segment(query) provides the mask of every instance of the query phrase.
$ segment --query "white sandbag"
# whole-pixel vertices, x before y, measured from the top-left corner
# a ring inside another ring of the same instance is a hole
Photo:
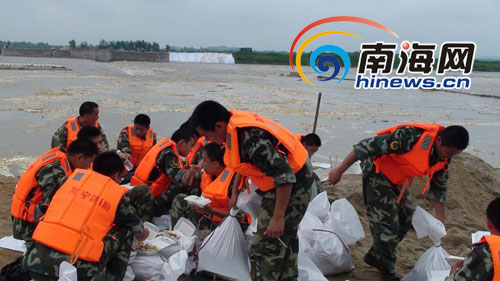
[[[256,193],[257,188],[253,183],[249,182],[248,186],[250,193],[246,190],[240,192],[238,196],[237,204],[237,208],[248,214],[252,217],[252,220],[254,220],[258,217],[258,213],[260,209],[261,205],[262,197]]]
[[[162,273],[165,281],[175,281],[185,272],[186,264],[187,259],[188,261],[188,256],[187,251],[183,250],[171,256],[168,260],[168,262],[165,262],[162,267]]]
[[[451,267],[448,263],[446,259],[449,255],[440,245],[442,237],[446,236],[446,230],[442,222],[437,219],[423,209],[417,206],[412,219],[412,224],[417,234],[417,238],[429,236],[435,245],[429,249],[419,258],[412,271],[401,280],[406,281],[429,281],[428,276],[433,271],[450,271]]]
[[[450,272],[448,271],[431,271],[428,275],[428,280],[431,281],[443,281],[449,276]]]
[[[229,216],[203,241],[199,255],[198,271],[206,271],[241,280],[251,280],[250,271],[250,264],[248,252],[248,245],[238,221],[235,217]]]
[[[299,251],[298,258],[298,281],[328,281],[320,270],[314,263],[307,254],[303,253],[304,252]]]
[[[442,236],[443,238],[446,234],[446,229],[442,222],[423,209],[419,206],[417,206],[412,218],[412,224],[416,232],[417,238],[420,239],[424,237],[429,236],[436,246],[440,245]]]
[[[313,231],[315,229],[323,229],[323,224],[319,218],[310,212],[306,212],[304,216],[299,225],[298,235],[299,241],[299,246],[303,249],[305,253],[309,253],[313,246],[317,242],[316,238],[317,232]]]
[[[157,255],[151,256],[137,256],[134,261],[130,263],[132,267],[135,274],[136,280],[140,281],[153,280],[161,280],[162,276],[162,266],[164,261],[161,257]]]
[[[308,207],[306,211],[306,213],[310,213],[314,215],[319,218],[322,222],[326,222],[330,209],[330,204],[328,199],[327,192],[326,191],[317,195],[314,199],[309,202]]]
[[[449,255],[441,246],[434,246],[429,249],[419,258],[412,271],[401,280],[404,281],[430,281],[427,275],[433,271],[445,271],[450,272],[451,267],[448,263],[445,258]]]
[[[359,240],[365,237],[365,234],[358,215],[352,204],[350,204],[348,200],[344,198],[332,202],[331,206],[327,221],[325,224],[326,228],[335,232],[345,244],[350,245],[355,244]]]
[[[135,274],[131,265],[129,264],[127,267],[127,268],[126,272],[122,281],[134,281],[135,279]]]
[[[338,235],[328,230],[321,231],[319,230],[313,230],[317,232],[315,236],[316,240],[309,253],[311,259],[324,275],[333,275],[351,271],[351,256],[346,244],[342,242]]]
[[[64,261],[60,264],[59,273],[59,281],[77,281],[77,268],[65,261]]]

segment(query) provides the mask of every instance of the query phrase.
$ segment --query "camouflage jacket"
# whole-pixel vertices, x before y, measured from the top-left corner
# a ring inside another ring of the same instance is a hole
[[[238,140],[241,157],[241,162],[249,162],[259,168],[265,174],[273,178],[274,185],[278,186],[286,184],[292,184],[293,193],[302,188],[310,189],[315,182],[312,167],[308,159],[305,165],[295,174],[289,165],[287,157],[278,151],[276,147],[278,140],[273,136],[264,130],[255,128],[245,128],[238,131]],[[274,188],[269,192],[275,192]]]
[[[119,135],[117,143],[117,149],[124,153],[132,154],[131,153],[131,151],[129,139],[127,127],[126,127],[122,129]],[[157,144],[156,133],[153,133],[153,145]]]
[[[417,142],[423,132],[415,127],[404,127],[398,129],[392,134],[385,134],[362,140],[361,142],[353,146],[356,158],[362,162],[363,176],[376,176],[375,167],[373,163],[374,158],[387,154],[401,154],[410,151]],[[448,172],[443,169],[434,174],[431,181],[428,197],[429,200],[438,201],[445,204],[447,192],[447,184],[449,176]],[[435,147],[431,151],[429,161],[431,166],[442,160],[440,160]]]
[[[39,189],[41,190],[43,197],[42,201],[36,206],[34,217],[36,221],[46,212],[47,207],[55,193],[63,183],[65,178],[65,172],[59,161],[55,161],[46,165],[39,170],[35,177]],[[13,227],[14,237],[18,239],[30,239],[34,230],[35,224],[15,218],[13,218]],[[30,200],[35,194],[38,188],[33,188],[25,200]]]
[[[474,245],[474,249],[467,255],[462,265],[455,274],[446,278],[445,281],[491,281],[493,278],[493,265],[491,253],[488,243],[480,243]]]
[[[27,244],[27,251],[22,265],[29,270],[40,275],[54,276],[58,276],[58,272],[59,266],[62,261],[69,261],[70,256],[48,247],[39,243],[34,243],[32,242]],[[144,230],[143,223],[136,210],[131,204],[130,191],[123,196],[118,205],[116,210],[113,229],[120,227],[124,227],[129,228],[136,237],[143,233]],[[102,267],[99,263],[87,262],[79,259],[75,265],[78,269],[79,278],[90,277],[95,276]],[[113,246],[104,244],[104,248],[113,248]],[[128,257],[116,257],[129,260],[128,259]],[[125,243],[122,241],[117,241],[114,243]],[[121,239],[117,237],[114,239]]]
[[[173,149],[169,147],[161,151],[158,156],[156,160],[156,164],[159,169],[155,168],[153,169],[148,178],[148,182],[151,182],[157,179],[160,175],[162,173],[166,174],[172,181],[172,185],[180,186],[184,186],[184,173],[180,166],[177,154],[173,150]]]
[[[51,144],[51,148],[58,147],[66,148],[64,147],[66,147],[68,132],[67,130],[66,121],[57,129],[52,138]],[[104,145],[106,150],[110,149],[109,148],[109,144],[102,128],[100,124],[99,123],[98,129],[100,130],[103,137]],[[82,127],[83,126],[79,123],[80,127]]]

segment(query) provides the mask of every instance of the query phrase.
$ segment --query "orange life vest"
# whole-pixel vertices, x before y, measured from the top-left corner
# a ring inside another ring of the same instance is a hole
[[[43,195],[37,183],[36,176],[40,169],[45,166],[56,161],[59,161],[65,172],[65,176],[69,176],[72,172],[70,164],[65,153],[61,152],[58,148],[54,148],[49,151],[37,159],[23,174],[17,183],[13,197],[11,209],[11,215],[16,218],[30,222],[35,222],[34,215],[35,208],[43,199]],[[29,201],[25,200],[33,189],[36,189],[35,194]]]
[[[228,212],[231,210],[229,205],[230,199],[228,192],[230,192],[231,184],[232,180],[236,173],[227,168],[226,167],[216,179],[212,181],[212,178],[208,174],[204,173],[202,175],[202,180],[200,186],[202,190],[204,197],[211,200],[210,206],[217,210]],[[215,222],[219,222],[223,219],[219,217],[214,215],[210,218]],[[244,181],[242,180],[239,184],[241,189]]]
[[[67,120],[65,123],[67,131],[67,139],[65,148],[66,152],[68,148],[71,143],[72,142],[77,139],[77,135],[79,131],[81,128],[79,124],[78,123],[78,116],[72,118]],[[99,122],[98,124],[97,120],[93,126],[97,128],[99,127]]]
[[[287,129],[278,123],[267,118],[253,113],[234,110],[230,110],[232,115],[227,126],[226,149],[224,157],[224,161],[227,167],[244,176],[251,178],[252,182],[262,191],[267,191],[275,188],[273,178],[264,174],[259,168],[247,162],[241,162],[240,156],[238,134],[238,129],[242,128],[253,127],[267,131],[278,140],[277,149],[287,156],[289,164],[294,173],[297,173],[304,165],[308,158],[308,154],[298,138]],[[281,150],[282,147],[286,149],[288,154]]]
[[[159,195],[170,187],[172,181],[164,172],[160,170],[156,163],[157,158],[160,152],[167,148],[171,147],[178,158],[179,163],[181,170],[184,167],[177,151],[175,142],[168,138],[164,138],[151,148],[139,164],[131,180],[130,185],[134,186],[142,184],[148,184],[153,195],[155,197]],[[152,182],[148,182],[149,175],[155,167],[160,171],[160,176],[156,180]]]
[[[486,235],[478,242],[481,243],[488,243],[490,250],[492,258],[493,268],[493,277],[492,281],[500,281],[500,236],[496,235]]]
[[[154,140],[156,134],[153,132],[152,128],[148,128],[145,135],[145,140],[137,136],[133,125],[129,125],[122,129],[127,130],[131,152],[131,163],[135,166],[137,166],[147,153],[153,146]]]
[[[44,217],[40,221],[33,234],[33,240],[65,254],[70,255],[70,263],[74,263],[78,259],[93,262],[99,262],[104,246],[102,240],[113,226],[116,210],[121,199],[128,189],[117,184],[110,178],[93,171],[77,169],[55,194]]]
[[[410,151],[402,154],[386,154],[374,160],[374,164],[376,168],[377,172],[382,172],[394,185],[402,185],[407,181],[410,185],[413,177],[421,177],[430,176],[422,193],[423,196],[428,188],[432,177],[435,172],[447,167],[448,160],[440,161],[431,167],[429,165],[430,154],[435,142],[437,136],[440,130],[445,127],[434,123],[406,123],[389,128],[378,132],[377,135],[387,134],[391,134],[398,129],[404,127],[409,126],[418,128],[424,130],[420,138]],[[403,190],[398,201],[400,201],[405,190]]]
[[[186,164],[187,166],[191,165],[194,158],[201,148],[202,148],[208,143],[204,136],[198,138],[197,142],[195,146],[187,156],[186,159]]]

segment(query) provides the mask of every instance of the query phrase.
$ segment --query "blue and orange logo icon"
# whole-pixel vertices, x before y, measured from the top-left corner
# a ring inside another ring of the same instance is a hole
[[[344,65],[344,72],[342,76],[336,84],[340,83],[346,77],[349,72],[351,65],[350,57],[346,51],[340,47],[335,45],[322,45],[313,51],[310,58],[310,66],[317,74],[324,74],[328,71],[330,67],[327,63],[333,64],[334,69],[332,74],[330,77],[323,79],[318,79],[321,81],[328,81],[333,79],[339,74],[341,66],[339,59],[333,55],[337,55],[342,61]],[[301,37],[308,31],[313,28],[326,23],[335,22],[354,22],[369,25],[378,28],[387,32],[398,38],[398,35],[388,28],[376,22],[363,18],[347,16],[340,16],[336,17],[331,17],[322,19],[312,23],[305,27],[295,38],[290,49],[289,56],[289,62],[292,69],[294,71],[293,56],[294,48]],[[360,39],[362,39],[356,35],[343,31],[334,30],[330,31],[326,31],[315,34],[305,40],[299,47],[296,54],[295,62],[297,71],[302,79],[311,85],[316,86],[310,82],[304,74],[302,69],[301,62],[302,54],[307,46],[313,41],[323,36],[336,34],[349,36]]]

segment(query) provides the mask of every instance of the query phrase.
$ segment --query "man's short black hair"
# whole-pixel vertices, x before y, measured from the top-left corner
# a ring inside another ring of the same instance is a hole
[[[144,114],[138,114],[134,119],[134,124],[139,125],[144,127],[149,128],[150,124],[151,124],[151,120],[149,116]]]
[[[69,155],[82,154],[86,157],[92,157],[98,155],[98,149],[97,145],[88,139],[76,139],[75,141],[71,142],[71,143],[68,148],[67,153]]]
[[[79,109],[79,114],[80,116],[84,116],[84,115],[93,113],[95,108],[98,108],[98,104],[94,102],[89,101],[85,101],[87,102],[82,103]]]
[[[170,139],[176,143],[177,143],[182,140],[188,142],[195,137],[194,133],[190,130],[186,128],[180,128],[173,133]]]
[[[500,231],[500,197],[497,197],[490,202],[486,210],[486,214],[488,219],[490,220],[497,231]]]
[[[442,145],[448,147],[453,147],[462,150],[466,149],[468,145],[469,141],[469,136],[468,132],[464,127],[457,125],[452,125],[454,126],[449,126],[440,131],[437,135],[441,137]]]
[[[222,146],[216,143],[212,142],[213,143],[208,143],[204,146],[203,150],[211,161],[216,161],[220,163],[221,165],[225,167],[224,160],[224,156],[225,148]]]
[[[114,151],[108,151],[100,154],[96,157],[93,163],[92,169],[97,172],[101,174],[105,175],[109,177],[116,173],[121,174],[125,169],[122,158]]]
[[[93,126],[87,126],[89,127],[84,127],[80,129],[77,135],[77,138],[80,139],[91,139],[99,136],[103,134],[102,133],[101,130]]]
[[[314,145],[320,147],[321,145],[321,141],[320,137],[316,134],[315,133],[311,133],[306,135],[301,138],[301,143],[305,144],[306,145]]]
[[[190,119],[189,119],[186,121],[182,124],[181,123],[180,129],[184,128],[189,130],[192,131],[196,138],[202,137],[201,136],[197,131],[192,125],[190,121]]]
[[[199,104],[194,110],[190,118],[191,125],[194,129],[199,127],[205,131],[214,131],[216,123],[221,121],[228,122],[231,116],[230,112],[223,106],[219,103],[210,99]]]

